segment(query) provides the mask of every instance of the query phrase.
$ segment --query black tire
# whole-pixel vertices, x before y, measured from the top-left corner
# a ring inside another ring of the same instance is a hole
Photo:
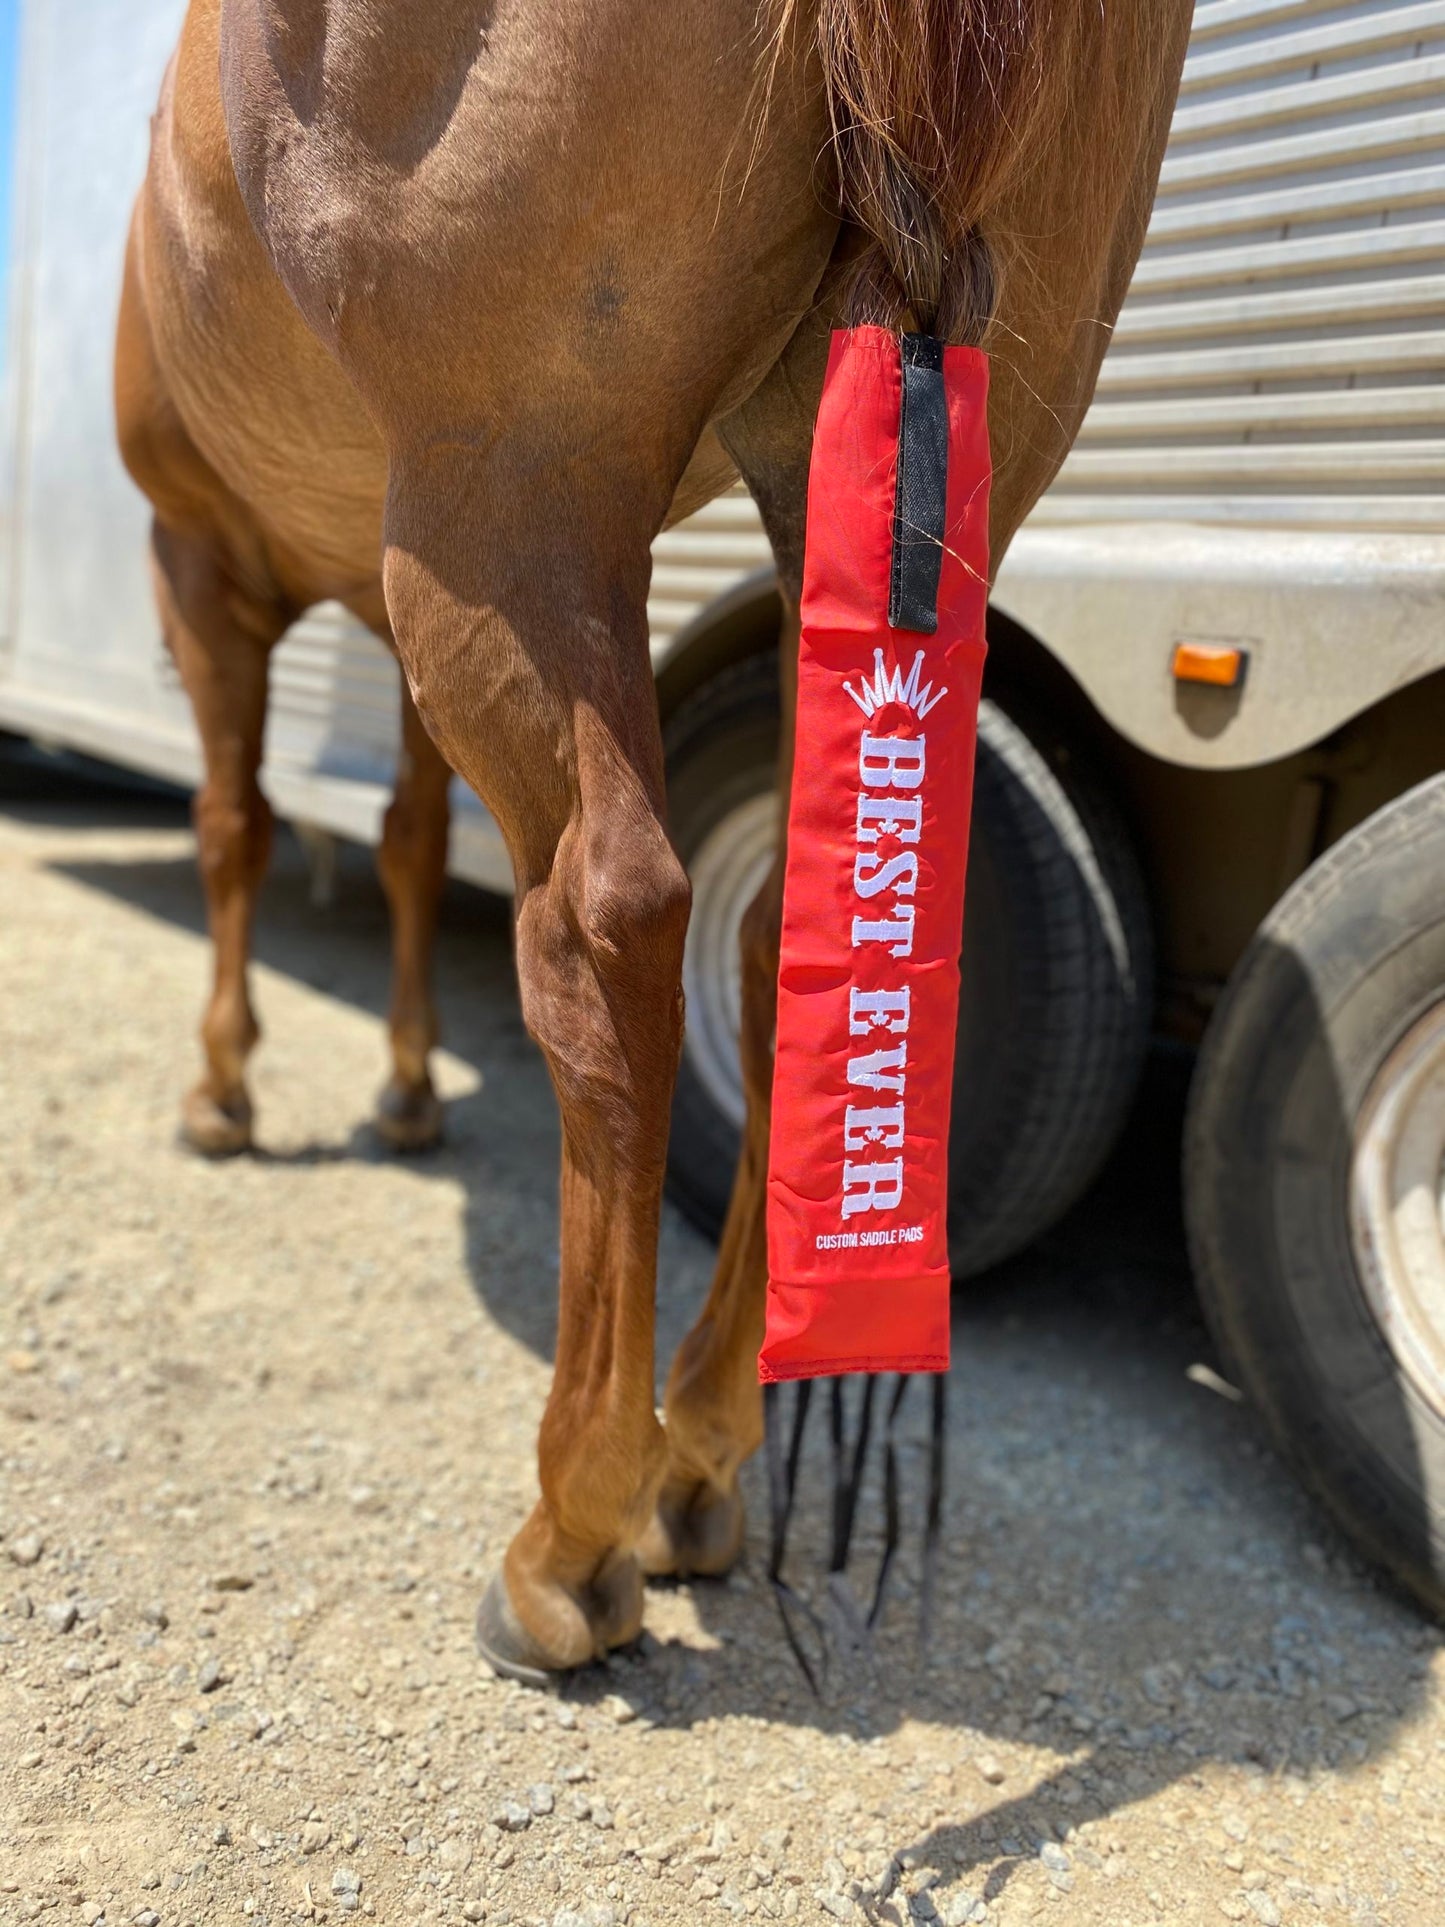
[[[1138,867],[1117,809],[1071,758],[1051,758],[996,703],[985,701],[980,713],[951,1150],[950,1251],[955,1277],[967,1277],[1016,1253],[1057,1220],[1088,1186],[1114,1143],[1136,1085],[1149,1027],[1152,965],[1149,910]],[[673,839],[690,870],[725,843],[729,824],[750,809],[754,840],[773,784],[778,731],[777,662],[765,655],[735,666],[708,683],[679,709],[666,733]],[[688,1038],[675,1101],[669,1164],[670,1193],[695,1222],[715,1233],[726,1209],[738,1147],[738,1124],[717,1101],[717,1012],[712,1011],[710,1068]],[[691,945],[709,925],[707,901],[698,900]]]
[[[1391,1247],[1360,1232],[1358,1182],[1383,1080],[1445,1012],[1445,781],[1439,776],[1391,803],[1327,852],[1287,893],[1252,940],[1211,1022],[1194,1079],[1186,1128],[1185,1202],[1192,1257],[1204,1307],[1220,1347],[1290,1463],[1362,1550],[1385,1565],[1436,1613],[1445,1611],[1445,1387],[1417,1374],[1378,1280]]]

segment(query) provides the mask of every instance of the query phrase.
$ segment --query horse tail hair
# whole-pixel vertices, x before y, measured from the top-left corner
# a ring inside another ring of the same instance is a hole
[[[867,237],[854,263],[847,319],[898,328],[909,324],[951,341],[980,342],[997,304],[997,261],[981,229],[1012,176],[1047,103],[1045,56],[1056,0],[783,0],[783,29],[805,30],[804,6],[812,7],[811,36],[825,88],[842,211]]]

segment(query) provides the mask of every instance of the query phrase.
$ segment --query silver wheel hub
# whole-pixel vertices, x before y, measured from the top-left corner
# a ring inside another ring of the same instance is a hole
[[[1422,1397],[1445,1418],[1445,1005],[1444,1001],[1420,1019],[1390,1053],[1375,1076],[1357,1119],[1350,1183],[1350,1232],[1357,1267],[1369,1304],[1396,1358]]]
[[[777,840],[777,802],[770,791],[746,800],[722,818],[699,846],[689,865],[694,897],[684,957],[684,986],[686,1001],[686,1055],[695,1074],[719,1110],[741,1130],[745,1116],[745,1099],[739,1055],[741,1004],[740,932],[744,914],[768,874]]]

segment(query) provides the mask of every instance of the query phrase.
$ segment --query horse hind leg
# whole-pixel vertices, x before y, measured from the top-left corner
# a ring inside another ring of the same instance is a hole
[[[164,636],[192,705],[202,745],[205,777],[192,808],[214,960],[213,988],[201,1023],[204,1073],[183,1102],[182,1133],[186,1143],[207,1156],[226,1156],[245,1150],[251,1142],[253,1112],[245,1080],[246,1062],[260,1035],[248,988],[248,959],[255,902],[272,846],[272,813],[257,781],[263,748],[270,650],[286,627],[287,614],[244,588],[227,568],[220,545],[205,536],[168,527],[158,517],[152,535],[153,576]]]
[[[421,713],[447,759],[482,796],[507,838],[516,874],[516,954],[524,1020],[547,1060],[562,1119],[560,1300],[554,1378],[538,1437],[539,1501],[511,1544],[478,1616],[482,1654],[501,1671],[534,1681],[630,1640],[641,1626],[642,1580],[634,1549],[654,1510],[665,1450],[654,1408],[654,1306],[657,1238],[669,1108],[681,1041],[681,966],[690,887],[664,830],[662,752],[644,614],[656,504],[630,500],[626,473],[579,477],[576,460],[515,475],[503,450],[480,457],[455,437],[431,436],[426,457],[392,470],[385,586],[395,639]],[[546,568],[536,565],[537,530],[550,530]]]
[[[403,678],[401,694],[402,739],[394,797],[384,819],[377,865],[391,915],[393,974],[389,1021],[392,1072],[377,1102],[376,1127],[383,1140],[398,1152],[420,1151],[439,1141],[444,1115],[430,1076],[428,1057],[439,1036],[432,987],[432,959],[448,851],[450,769],[426,731]]]

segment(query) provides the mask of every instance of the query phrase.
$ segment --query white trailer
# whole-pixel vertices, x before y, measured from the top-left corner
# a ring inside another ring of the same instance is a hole
[[[1078,444],[1006,560],[994,595],[963,983],[951,1242],[961,1277],[1014,1252],[1073,1202],[1106,1155],[1129,1101],[1148,1032],[1205,1040],[1191,1106],[1185,1187],[1198,1280],[1221,1340],[1285,1449],[1350,1530],[1438,1607],[1445,1589],[1445,505],[1445,0],[1202,0],[1148,241]],[[143,165],[147,120],[182,0],[24,0],[18,159],[0,455],[0,725],[190,784],[199,771],[191,718],[160,644],[145,572],[145,510],[118,465],[110,424],[110,342],[126,214]],[[772,851],[777,612],[767,545],[747,497],[732,494],[657,541],[650,610],[676,835],[696,888],[687,964],[689,1028],[671,1151],[674,1192],[704,1223],[717,1221],[738,1136],[736,923]],[[395,760],[396,669],[376,642],[335,610],[302,621],[276,652],[264,782],[279,813],[300,823],[375,842]],[[499,891],[511,883],[496,828],[463,792],[451,851],[454,871]]]

